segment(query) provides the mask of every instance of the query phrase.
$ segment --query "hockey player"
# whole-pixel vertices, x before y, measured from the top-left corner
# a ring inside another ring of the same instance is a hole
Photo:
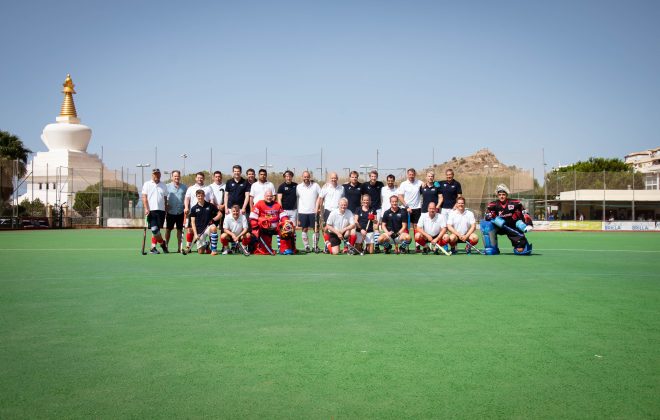
[[[383,245],[385,249],[385,253],[389,255],[393,243],[396,248],[396,252],[399,253],[399,244],[405,253],[410,242],[410,238],[407,227],[407,213],[404,209],[399,207],[397,196],[392,196],[389,201],[390,203],[390,208],[386,210],[383,214],[381,225],[381,234],[379,237],[379,243]]]
[[[290,232],[294,229],[285,212],[280,205],[275,200],[272,191],[266,190],[263,200],[257,202],[252,209],[250,216],[250,226],[252,230],[252,234],[257,240],[254,255],[264,255],[269,254],[272,250],[272,235],[279,234],[281,238],[279,252],[284,255],[291,255],[294,253],[293,242],[293,237],[280,234],[283,230]]]
[[[144,183],[141,193],[145,216],[149,227],[152,233],[151,247],[150,254],[160,254],[155,245],[159,243],[164,253],[169,253],[167,245],[160,232],[164,225],[167,205],[167,188],[165,184],[160,181],[161,173],[159,169],[152,169],[152,179]]]
[[[173,170],[171,173],[172,182],[166,184],[168,193],[165,236],[165,241],[168,246],[172,230],[176,228],[177,245],[176,252],[181,252],[182,244],[182,239],[184,225],[185,195],[187,190],[187,186],[180,183],[181,175],[180,170]]]
[[[376,217],[376,211],[371,205],[371,197],[367,194],[362,195],[362,202],[354,214],[356,227],[355,225],[357,239],[356,243],[359,249],[364,250],[373,255],[374,251],[374,224],[377,224]]]
[[[530,255],[532,251],[532,244],[529,244],[524,234],[532,229],[532,221],[530,216],[526,212],[520,201],[508,199],[509,191],[506,185],[501,184],[496,187],[497,200],[488,204],[485,217],[480,226],[484,240],[484,252],[488,255],[495,255],[500,253],[497,240],[498,235],[506,234],[512,244],[514,254],[519,255]]]
[[[213,195],[212,204],[216,205],[219,213],[221,213],[221,217],[217,226],[221,226],[223,217],[225,213],[225,205],[226,185],[222,181],[222,175],[221,171],[215,171],[213,175],[213,181],[209,187],[211,190]]]
[[[305,252],[311,252],[311,249],[308,236],[308,231],[310,227],[314,230],[312,245],[314,250],[318,252],[318,227],[316,221],[319,210],[320,203],[318,199],[320,195],[321,189],[317,183],[311,180],[311,175],[309,171],[304,171],[302,175],[303,183],[296,186],[296,193],[298,200],[298,208],[300,224],[302,231],[301,235]]]
[[[248,214],[246,213],[249,202],[249,185],[248,181],[242,177],[242,168],[239,164],[232,167],[232,178],[226,182],[226,193],[224,199],[225,213],[229,215],[230,210],[234,205],[238,205],[241,209],[241,214]]]
[[[359,181],[359,173],[356,171],[350,171],[350,182],[343,184],[344,194],[348,201],[348,209],[354,213],[361,205],[361,185]]]
[[[427,171],[426,176],[426,182],[420,187],[421,199],[422,197],[421,213],[423,214],[428,212],[428,207],[430,203],[436,204],[436,208],[441,196],[438,188],[435,183],[435,175],[433,171]]]
[[[460,183],[454,179],[454,170],[450,168],[445,171],[446,181],[435,182],[438,187],[438,192],[441,194],[439,204],[441,210],[441,214],[446,216],[454,208],[457,198],[462,195],[462,188]]]
[[[450,212],[447,222],[447,228],[450,233],[449,240],[452,254],[456,254],[456,246],[458,242],[466,243],[466,253],[470,253],[470,246],[478,244],[478,237],[475,232],[476,230],[476,221],[473,213],[465,208],[465,197],[458,197],[456,201],[455,209]]]
[[[421,214],[421,193],[420,193],[422,182],[416,179],[416,171],[413,167],[407,170],[407,180],[402,182],[399,187],[398,196],[399,194],[399,200],[404,208],[410,216],[410,220],[414,230]]]
[[[361,195],[368,194],[370,197],[371,206],[375,209],[381,209],[382,205],[381,196],[381,192],[384,186],[383,182],[378,180],[378,173],[376,170],[372,170],[369,175],[369,180],[361,185]]]
[[[258,180],[251,185],[249,194],[250,196],[250,207],[253,208],[256,203],[264,199],[266,191],[270,191],[275,198],[276,196],[276,191],[275,187],[273,183],[267,180],[267,171],[263,168],[258,171]]]
[[[278,187],[277,194],[277,200],[284,210],[291,221],[296,226],[298,218],[297,216],[298,212],[297,207],[297,183],[293,181],[294,173],[290,170],[286,170],[284,173],[284,182]]]
[[[422,251],[425,255],[429,253],[431,247],[444,246],[449,242],[449,237],[447,234],[447,227],[445,218],[440,214],[439,214],[435,203],[431,202],[428,206],[428,212],[421,214],[415,235],[416,242],[422,246]],[[437,247],[434,252],[438,254]]]
[[[230,215],[225,217],[223,224],[223,232],[220,237],[220,240],[223,246],[222,253],[224,255],[231,253],[229,243],[237,243],[241,242],[243,246],[247,248],[250,243],[251,236],[248,230],[248,225],[247,218],[241,212],[241,207],[237,204],[232,206]]]
[[[356,239],[356,235],[351,233],[355,227],[355,222],[353,213],[347,209],[348,205],[348,198],[342,197],[339,202],[338,208],[333,210],[326,221],[326,225],[324,229],[324,237],[326,241],[326,246],[331,254],[336,255],[339,253],[339,246],[344,239],[348,240],[351,246],[354,246]]]
[[[386,184],[381,190],[380,205],[377,209],[377,214],[378,226],[382,220],[383,213],[389,208],[390,203],[390,199],[393,195],[398,197],[398,188],[395,184],[395,177],[392,173],[386,176]],[[375,253],[380,253],[379,241],[380,229],[376,229],[374,233]]]
[[[196,195],[198,190],[203,190],[205,194],[205,201],[211,202],[213,199],[213,193],[210,187],[204,185],[205,177],[204,172],[197,172],[195,179],[195,184],[189,187],[188,187],[184,201],[184,215],[187,219],[186,246],[186,252],[190,252],[191,245],[194,237],[194,233],[190,217],[190,208],[197,203],[197,199]]]
[[[191,223],[194,236],[192,241],[196,241],[197,247],[197,252],[200,254],[210,253],[217,256],[218,231],[216,224],[221,219],[221,213],[218,212],[217,206],[205,200],[206,193],[204,189],[199,189],[196,193],[197,203],[190,210]]]
[[[331,211],[338,208],[340,199],[344,196],[344,187],[338,184],[338,177],[337,173],[333,172],[329,174],[328,182],[325,183],[321,189],[317,207],[320,207],[321,203],[323,204],[324,212],[324,220],[327,220]]]

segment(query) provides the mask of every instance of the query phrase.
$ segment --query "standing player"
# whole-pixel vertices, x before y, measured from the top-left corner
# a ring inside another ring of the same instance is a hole
[[[421,206],[422,202],[421,197],[421,190],[422,182],[416,179],[416,171],[413,167],[407,170],[407,180],[402,182],[399,187],[399,199],[402,204],[408,213],[412,225],[413,233],[416,228],[418,220],[421,215]]]
[[[190,208],[197,203],[197,199],[196,195],[198,190],[204,191],[205,197],[205,201],[211,202],[213,199],[213,193],[210,187],[204,185],[205,177],[204,172],[197,172],[195,179],[195,184],[187,188],[184,204],[184,215],[187,219],[186,246],[186,252],[190,252],[191,245],[194,237],[194,230],[193,230],[190,218]]]
[[[277,200],[284,210],[287,215],[294,225],[297,225],[298,218],[297,216],[298,212],[297,207],[297,183],[293,181],[294,173],[289,170],[284,171],[284,182],[278,187],[277,194]]]
[[[532,244],[528,243],[524,233],[532,229],[532,221],[530,216],[526,212],[519,200],[512,200],[508,199],[509,191],[505,184],[499,184],[496,189],[497,196],[497,200],[488,204],[485,218],[480,225],[484,241],[484,250],[487,255],[494,255],[499,254],[499,250],[497,240],[498,235],[506,234],[514,247],[513,252],[517,255],[530,255],[532,251]]]
[[[274,184],[267,180],[267,171],[263,168],[258,171],[258,180],[251,184],[250,191],[250,207],[253,208],[256,203],[264,199],[266,191],[270,191],[275,198],[276,194],[276,190]]]
[[[320,208],[321,203],[323,204],[324,212],[324,220],[327,220],[331,211],[338,208],[340,199],[344,196],[344,187],[338,184],[338,176],[336,172],[329,173],[329,179],[321,189],[317,207]]]
[[[185,195],[187,189],[186,185],[180,183],[181,174],[179,170],[174,170],[171,172],[172,176],[172,182],[166,184],[168,194],[167,201],[168,204],[166,218],[165,242],[168,247],[172,229],[176,228],[177,232],[177,240],[178,244],[176,253],[181,252],[182,244],[182,237],[184,225]]]
[[[342,197],[339,202],[338,208],[333,210],[326,221],[326,225],[324,229],[324,237],[326,241],[326,246],[331,254],[336,255],[339,253],[339,246],[344,239],[348,239],[351,246],[354,246],[356,241],[356,235],[351,233],[355,227],[354,215],[351,211],[347,209],[348,205],[348,198]]]
[[[164,253],[169,253],[168,248],[166,243],[163,239],[160,231],[163,227],[165,220],[167,201],[167,186],[160,181],[161,173],[159,169],[152,169],[152,179],[144,183],[141,193],[145,216],[149,227],[152,233],[151,247],[150,254],[160,254],[155,245],[159,243]]]
[[[355,212],[361,205],[361,185],[359,181],[359,173],[356,171],[350,171],[350,182],[343,184],[344,194],[348,201],[348,208],[351,212]]]
[[[395,184],[395,177],[392,173],[386,176],[386,185],[381,189],[380,206],[381,207],[377,207],[377,218],[379,225],[382,220],[382,216],[384,212],[389,208],[390,203],[390,199],[392,196],[396,196],[398,200],[398,188]],[[379,241],[380,229],[376,229],[374,233],[375,253],[380,253]]]
[[[404,209],[399,207],[397,196],[392,196],[389,201],[390,203],[390,208],[386,210],[383,214],[381,225],[381,234],[379,238],[379,243],[384,245],[385,253],[389,255],[393,243],[397,247],[396,252],[399,252],[398,244],[401,244],[403,252],[405,253],[410,240],[407,227],[407,213]]]
[[[213,181],[210,186],[213,195],[212,202],[217,207],[218,211],[221,215],[219,222],[219,226],[223,225],[222,224],[222,219],[225,213],[225,201],[226,185],[222,181],[222,173],[219,171],[215,171],[213,175]]]
[[[313,241],[314,250],[318,252],[318,227],[316,223],[316,218],[319,211],[320,202],[318,201],[321,191],[319,185],[311,180],[311,175],[309,171],[304,171],[302,175],[303,182],[296,187],[296,193],[298,200],[298,208],[300,224],[302,231],[301,235],[306,252],[311,252],[308,235],[308,231],[311,226],[314,230]]]
[[[372,170],[369,175],[369,180],[361,185],[361,195],[368,194],[370,197],[371,206],[375,209],[382,209],[381,192],[384,186],[384,184],[380,181],[378,181],[378,174],[377,170]]]
[[[257,245],[254,254],[261,255],[271,254],[267,249],[272,249],[272,236],[279,233],[283,223],[291,223],[279,203],[275,201],[273,193],[269,190],[266,190],[263,200],[257,202],[253,208],[250,217],[250,224],[253,236],[258,239]],[[280,253],[286,255],[290,255],[294,253],[292,238],[281,238],[280,243]]]
[[[218,233],[216,225],[219,222],[221,215],[218,211],[216,206],[205,199],[206,193],[204,189],[199,189],[196,193],[197,204],[192,207],[190,211],[192,229],[194,235],[193,240],[197,245],[197,252],[200,254],[210,253],[217,256],[217,251]]]
[[[246,215],[249,215],[251,212],[251,204],[250,193],[252,185],[256,182],[256,173],[254,169],[253,168],[249,168],[246,172],[247,181],[246,198],[247,202],[246,207]]]
[[[429,249],[429,244],[433,245],[434,247],[446,245],[449,240],[449,236],[447,234],[447,227],[445,218],[437,212],[437,208],[435,203],[431,202],[428,207],[428,212],[424,213],[421,215],[415,235],[416,242],[420,244],[423,248],[423,253],[428,255]],[[438,250],[436,248],[434,253],[438,254]]]
[[[374,224],[377,224],[376,217],[376,212],[371,203],[371,197],[367,193],[362,196],[362,205],[356,209],[355,216],[355,227],[357,234],[357,239],[356,243],[361,250],[365,250],[372,255],[374,252]]]
[[[232,178],[228,180],[225,188],[226,192],[224,200],[225,209],[225,213],[229,214],[230,209],[235,205],[239,206],[242,214],[246,214],[249,198],[249,184],[247,180],[243,178],[241,174],[243,168],[239,165],[234,165],[232,168]]]
[[[220,240],[223,246],[222,250],[222,254],[225,255],[231,252],[229,246],[229,242],[236,243],[240,242],[247,248],[250,243],[251,236],[248,231],[248,227],[247,218],[241,213],[241,209],[239,205],[234,205],[231,209],[230,215],[226,216],[223,223],[223,232],[220,237]]]
[[[436,186],[434,178],[435,178],[434,171],[427,171],[426,176],[426,182],[420,187],[420,191],[422,198],[421,214],[428,213],[428,207],[430,203],[438,204],[441,196],[439,190],[438,186]]]
[[[478,242],[478,237],[475,233],[476,229],[476,221],[473,213],[469,210],[465,210],[465,199],[462,197],[458,197],[456,201],[456,208],[450,212],[447,222],[447,228],[450,233],[449,238],[449,242],[451,247],[451,251],[454,255],[456,252],[456,246],[458,242],[466,243],[466,253],[470,253],[470,245],[476,245]]]
[[[439,188],[439,192],[441,195],[439,203],[441,207],[441,213],[446,216],[454,207],[458,197],[462,196],[462,191],[461,184],[454,179],[454,170],[450,168],[445,171],[446,181],[436,182],[436,183]]]

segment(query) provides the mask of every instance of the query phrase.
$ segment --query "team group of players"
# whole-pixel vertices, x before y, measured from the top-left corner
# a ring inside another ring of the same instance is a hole
[[[298,252],[295,242],[296,228],[300,227],[304,252],[344,253],[406,253],[414,240],[416,252],[426,253],[456,253],[458,243],[465,243],[466,253],[477,248],[476,220],[473,213],[466,209],[460,183],[454,179],[453,169],[446,170],[446,180],[436,181],[434,171],[427,171],[424,182],[417,179],[415,169],[407,169],[406,179],[396,187],[394,175],[387,175],[385,184],[378,180],[378,171],[370,171],[368,182],[360,182],[358,171],[351,172],[349,183],[339,185],[337,173],[331,173],[323,187],[311,179],[309,171],[302,173],[302,183],[293,182],[294,174],[290,171],[284,172],[284,181],[277,189],[267,178],[267,171],[248,169],[244,179],[240,165],[233,165],[231,178],[224,184],[221,171],[215,171],[211,185],[205,185],[205,174],[197,172],[194,186],[187,187],[180,182],[180,171],[172,171],[172,181],[167,184],[162,183],[160,170],[154,168],[151,180],[145,183],[142,190],[142,199],[147,223],[152,233],[151,254],[158,254],[157,244],[166,254],[172,230],[176,230],[177,252],[190,252],[194,243],[198,253],[225,254],[239,251],[245,254],[294,254]],[[507,234],[516,254],[527,255],[532,252],[524,233],[531,228],[531,220],[518,200],[509,200],[507,187],[500,184],[497,188],[498,200],[489,204],[486,216],[481,224],[486,254],[498,254],[497,234]],[[273,248],[272,237],[277,236],[277,246]],[[160,233],[165,225],[165,235]]]

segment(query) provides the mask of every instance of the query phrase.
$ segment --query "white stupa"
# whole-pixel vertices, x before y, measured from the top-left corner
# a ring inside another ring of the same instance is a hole
[[[27,176],[27,193],[19,198],[19,203],[24,199],[32,200],[38,198],[47,205],[60,205],[66,202],[69,207],[73,205],[75,198],[75,192],[83,190],[89,186],[100,182],[102,176],[106,179],[115,179],[96,154],[86,153],[92,134],[92,129],[80,123],[73,99],[74,85],[70,75],[67,75],[63,87],[64,97],[60,113],[56,118],[56,122],[46,125],[42,132],[41,139],[48,148],[48,152],[38,152],[27,166],[29,172],[33,170],[33,176]]]

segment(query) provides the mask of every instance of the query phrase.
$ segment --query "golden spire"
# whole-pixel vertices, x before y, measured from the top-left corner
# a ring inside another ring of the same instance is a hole
[[[60,113],[60,117],[70,117],[77,118],[77,114],[73,98],[73,94],[75,94],[74,85],[72,80],[70,74],[68,74],[63,84],[64,90],[63,88],[64,97]]]

